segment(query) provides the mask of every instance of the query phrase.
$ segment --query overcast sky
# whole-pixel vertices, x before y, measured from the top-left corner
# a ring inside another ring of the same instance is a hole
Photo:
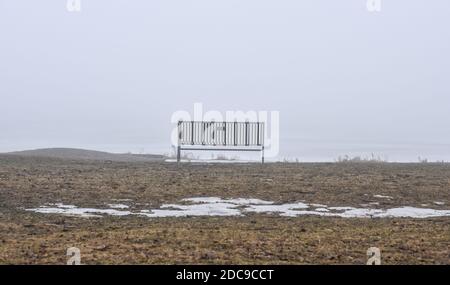
[[[47,146],[116,145],[134,144],[147,146],[150,151],[153,145],[170,145],[171,115],[178,110],[193,111],[193,103],[202,102],[205,110],[276,110],[280,112],[280,133],[282,142],[292,139],[382,143],[434,143],[450,145],[450,2],[446,0],[382,0],[382,12],[372,13],[366,9],[366,0],[157,0],[81,0],[82,12],[67,12],[65,0],[0,0],[0,151]]]

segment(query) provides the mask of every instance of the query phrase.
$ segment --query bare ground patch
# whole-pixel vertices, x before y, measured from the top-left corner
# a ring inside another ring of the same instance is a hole
[[[341,263],[362,264],[366,261],[365,250],[373,245],[381,248],[383,262],[387,264],[450,264],[450,218],[414,219],[349,219],[305,216],[292,218],[269,215],[249,214],[242,217],[216,217],[178,218],[108,217],[89,219],[26,212],[22,208],[37,207],[46,203],[59,203],[74,204],[85,207],[97,207],[123,200],[131,201],[135,210],[157,207],[165,203],[175,203],[184,198],[197,197],[254,198],[283,203],[303,201],[331,206],[355,206],[374,203],[380,208],[390,208],[399,206],[430,207],[436,209],[448,209],[450,205],[450,166],[446,164],[392,164],[374,163],[342,164],[247,164],[205,165],[161,163],[135,163],[78,161],[38,158],[14,158],[0,155],[0,263],[49,263],[64,264],[66,260],[65,251],[67,247],[76,246],[82,250],[82,262],[107,264],[140,263],[242,263],[251,264],[274,263]]]

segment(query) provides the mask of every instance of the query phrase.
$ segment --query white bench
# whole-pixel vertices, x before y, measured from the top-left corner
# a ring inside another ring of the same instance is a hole
[[[182,150],[227,151],[261,151],[261,162],[264,163],[264,122],[223,122],[185,121],[178,121],[178,128],[177,163],[180,159]]]

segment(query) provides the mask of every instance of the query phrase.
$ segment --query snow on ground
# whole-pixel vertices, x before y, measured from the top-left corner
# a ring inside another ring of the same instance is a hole
[[[103,209],[78,207],[74,205],[68,205],[60,203],[49,204],[36,208],[26,209],[26,211],[47,214],[55,214],[85,217],[100,217],[105,215],[118,216],[137,215],[151,218],[170,217],[211,216],[241,216],[249,213],[268,214],[275,214],[281,216],[296,217],[304,215],[315,215],[329,217],[356,218],[425,218],[450,216],[450,210],[439,210],[427,208],[418,208],[406,206],[394,208],[384,209],[366,208],[368,207],[359,208],[343,206],[339,207],[328,207],[327,205],[319,204],[299,202],[282,204],[275,204],[274,202],[257,199],[236,198],[234,199],[225,199],[217,197],[194,197],[181,200],[182,204],[164,204],[160,207],[156,209],[147,209],[136,211],[124,210],[130,207],[124,204],[107,204],[108,208]]]
[[[394,197],[383,195],[373,195],[373,197],[378,198],[392,199]]]

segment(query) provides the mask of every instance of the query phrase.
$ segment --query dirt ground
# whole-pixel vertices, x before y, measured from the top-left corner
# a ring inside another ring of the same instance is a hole
[[[335,163],[217,164],[181,164],[158,162],[109,162],[68,160],[0,155],[0,264],[66,264],[66,248],[75,246],[81,249],[81,262],[85,264],[319,264],[366,264],[368,247],[380,247],[382,264],[450,264],[450,217],[420,219],[402,218],[338,218],[314,216],[287,217],[265,214],[249,214],[237,217],[148,218],[136,216],[89,218],[33,213],[23,209],[38,207],[47,203],[61,203],[100,208],[116,199],[130,199],[135,207],[157,207],[165,203],[178,203],[182,198],[215,196],[225,198],[257,198],[281,203],[303,201],[331,206],[357,206],[378,201],[378,208],[409,206],[448,210],[450,206],[450,164]],[[374,195],[392,196],[391,199],[374,198]]]

